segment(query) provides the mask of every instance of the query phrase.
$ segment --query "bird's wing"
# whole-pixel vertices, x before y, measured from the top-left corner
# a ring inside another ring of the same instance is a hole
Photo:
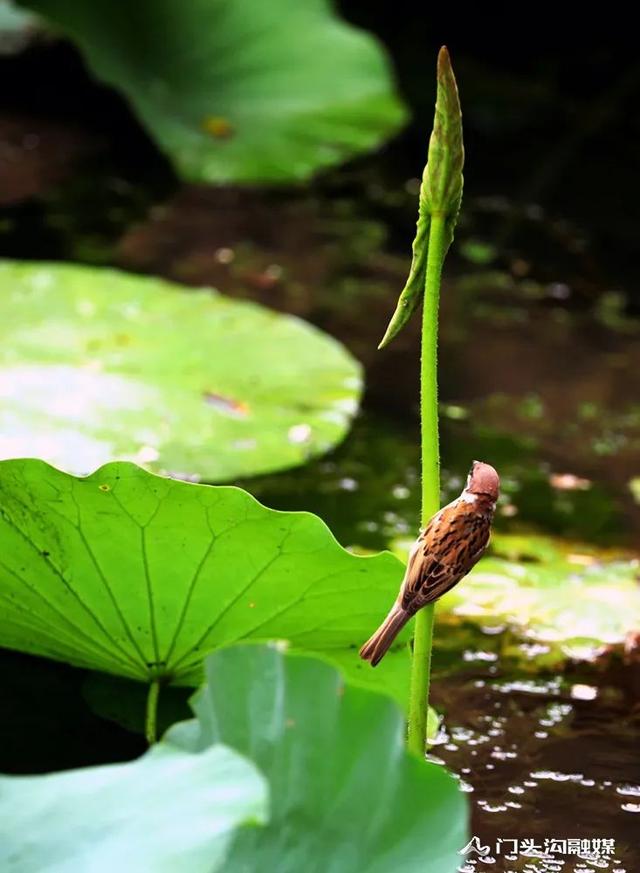
[[[436,559],[432,559],[426,563],[417,564],[417,572],[407,576],[407,583],[403,590],[402,605],[405,610],[414,613],[427,604],[436,600],[456,584],[465,574],[458,567],[445,564]]]
[[[465,576],[481,556],[489,540],[490,524],[475,516],[460,511],[453,503],[434,516],[415,546],[410,557],[402,589],[402,607],[413,614],[428,603],[434,602]]]

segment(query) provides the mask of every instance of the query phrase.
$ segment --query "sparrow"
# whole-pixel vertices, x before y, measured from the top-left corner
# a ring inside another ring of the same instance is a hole
[[[374,667],[379,663],[405,624],[423,607],[436,601],[466,576],[482,555],[488,545],[499,489],[499,476],[491,465],[474,460],[465,487],[460,496],[437,512],[421,532],[410,553],[406,570],[397,599],[383,623],[360,650],[360,656]]]

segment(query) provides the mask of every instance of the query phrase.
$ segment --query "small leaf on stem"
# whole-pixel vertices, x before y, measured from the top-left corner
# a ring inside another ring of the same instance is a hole
[[[384,337],[379,346],[380,350],[388,345],[404,326],[422,299],[424,289],[431,217],[435,215],[444,216],[446,224],[446,243],[443,258],[452,240],[462,198],[464,153],[462,137],[462,118],[456,82],[447,48],[443,46],[439,52],[437,68],[437,90],[434,123],[429,145],[428,159],[423,175],[419,198],[419,212],[410,273]]]

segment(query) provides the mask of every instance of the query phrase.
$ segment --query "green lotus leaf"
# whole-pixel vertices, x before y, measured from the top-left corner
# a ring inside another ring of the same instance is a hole
[[[548,645],[561,654],[575,658],[590,657],[601,644],[620,644],[627,633],[640,626],[640,590],[638,583],[640,569],[639,556],[542,535],[526,534],[496,534],[492,539],[492,552],[482,559],[466,579],[441,599],[438,605],[439,617],[446,622],[449,617],[458,617],[487,626],[507,623],[516,633]],[[401,556],[409,543],[396,550]]]
[[[32,777],[0,777],[0,866],[9,873],[70,873],[79,869],[100,873],[120,869],[150,873],[267,870],[348,873],[424,873],[452,873],[458,866],[460,848],[467,840],[467,806],[456,781],[440,766],[411,757],[405,749],[403,715],[387,697],[347,685],[337,670],[322,660],[283,652],[283,645],[244,645],[221,649],[205,659],[206,683],[191,701],[197,720],[175,724],[159,744],[135,762]]]
[[[464,797],[453,778],[440,766],[414,758],[406,752],[404,717],[389,698],[345,685],[340,673],[320,660],[284,653],[279,646],[242,645],[214,652],[205,662],[206,683],[192,701],[198,720],[175,725],[164,739],[192,752],[221,742],[250,759],[266,777],[270,790],[270,819],[266,827],[237,833],[224,869],[229,873],[251,870],[276,870],[280,873],[364,873],[452,873],[459,867],[459,851],[466,842],[467,813]]]
[[[279,182],[302,178],[372,147],[397,130],[405,118],[405,111],[394,93],[386,56],[374,38],[336,18],[329,0],[189,0],[140,0],[128,4],[97,0],[85,4],[70,0],[24,0],[23,5],[44,16],[78,44],[95,76],[125,93],[144,125],[184,178],[198,182]]]
[[[188,292],[170,283],[109,270],[65,265],[0,262],[0,458],[35,456],[73,473],[85,474],[111,459],[133,460],[159,473],[217,482],[293,466],[329,449],[343,436],[357,407],[361,384],[360,367],[338,342],[298,319],[274,313],[253,303],[229,300],[210,289]]]
[[[144,734],[148,687],[139,682],[104,673],[92,672],[83,681],[83,695],[90,709],[100,717],[114,722],[133,732]],[[329,648],[323,654],[348,677],[350,683],[389,695],[402,707],[406,707],[408,702],[410,661],[408,643],[388,653],[381,665],[374,670],[369,665],[358,658],[354,648]],[[162,733],[172,724],[188,716],[188,697],[192,692],[189,686],[164,686],[161,691],[157,716],[158,733]],[[429,737],[436,737],[439,726],[439,717],[435,710],[429,708]]]
[[[265,822],[267,811],[267,785],[254,766],[229,749],[210,745],[197,756],[170,744],[160,743],[136,761],[37,776],[0,776],[0,868],[6,873],[111,873],[115,870],[166,873],[184,869],[192,873],[212,873],[223,869],[234,833],[240,826]]]
[[[35,16],[16,7],[11,0],[0,0],[0,54],[10,54],[24,47],[27,41],[27,33],[35,22]]]
[[[385,668],[367,669],[357,656],[357,647],[371,634],[394,599],[404,568],[389,552],[366,558],[344,551],[321,520],[307,513],[279,512],[265,508],[243,490],[234,487],[197,485],[154,475],[128,462],[110,463],[86,478],[75,478],[36,459],[0,461],[0,645],[137,680],[189,685],[199,683],[203,656],[214,648],[241,640],[286,639],[298,650],[335,655],[350,678],[404,696],[409,658],[401,648]]]

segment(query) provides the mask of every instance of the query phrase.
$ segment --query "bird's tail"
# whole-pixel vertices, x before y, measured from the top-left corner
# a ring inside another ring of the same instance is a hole
[[[369,661],[374,668],[386,654],[399,632],[412,616],[396,602],[380,627],[362,647],[359,654],[364,660]]]

